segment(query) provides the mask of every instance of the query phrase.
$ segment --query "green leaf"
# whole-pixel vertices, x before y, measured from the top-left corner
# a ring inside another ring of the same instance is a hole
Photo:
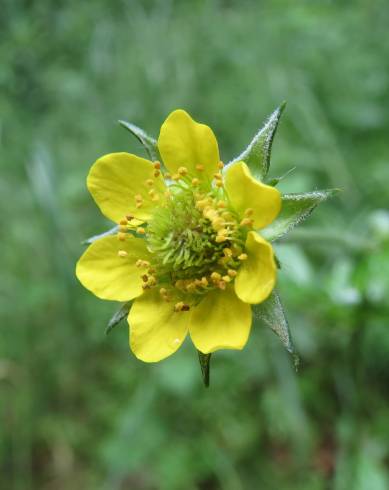
[[[253,306],[253,314],[255,319],[258,319],[273,330],[280,339],[288,352],[293,355],[295,365],[296,369],[298,365],[298,356],[296,355],[292,340],[288,323],[278,292],[274,289],[269,298],[264,302]]]
[[[129,312],[131,305],[131,301],[128,302],[123,304],[118,311],[117,310],[108,323],[107,328],[106,326],[105,334],[107,335],[111,332],[113,328],[119,324],[124,318],[126,318]]]
[[[249,167],[253,174],[263,180],[266,176],[269,170],[272,145],[273,141],[278,125],[281,116],[286,105],[284,101],[270,116],[263,126],[254,137],[246,149],[237,157],[230,162],[230,165],[238,161],[244,161]]]
[[[82,242],[83,245],[89,245],[97,240],[106,236],[108,236],[116,234],[118,230],[118,226],[117,225],[107,231],[97,235],[95,235],[87,239]]]
[[[160,160],[159,153],[157,145],[157,141],[152,137],[148,135],[145,131],[133,124],[122,120],[118,120],[119,124],[126,129],[137,138],[144,147],[151,161]]]
[[[211,354],[205,354],[199,351],[198,350],[198,354],[203,380],[205,387],[209,387],[210,379],[210,364]]]
[[[282,237],[307,218],[312,213],[316,206],[330,197],[337,193],[340,189],[329,189],[327,190],[320,190],[312,192],[304,193],[286,194],[282,196],[282,208],[280,213],[275,221],[261,231],[261,235],[266,239],[270,241],[276,240]]]

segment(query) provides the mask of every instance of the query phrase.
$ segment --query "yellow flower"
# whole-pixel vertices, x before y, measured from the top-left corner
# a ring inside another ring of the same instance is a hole
[[[77,263],[76,274],[81,283],[98,297],[106,300],[127,301],[134,300],[128,319],[130,330],[130,347],[138,358],[147,362],[159,361],[175,352],[189,333],[196,348],[203,353],[210,353],[220,349],[242,349],[247,342],[252,322],[250,305],[265,301],[275,286],[276,268],[272,246],[256,232],[271,223],[279,213],[281,205],[280,193],[275,188],[254,180],[245,162],[237,162],[223,169],[215,136],[211,129],[205,125],[197,123],[183,110],[177,110],[170,114],[161,127],[158,143],[158,149],[164,165],[125,153],[108,154],[97,160],[90,170],[87,180],[88,188],[103,214],[119,225],[118,235],[102,237],[90,245]]]

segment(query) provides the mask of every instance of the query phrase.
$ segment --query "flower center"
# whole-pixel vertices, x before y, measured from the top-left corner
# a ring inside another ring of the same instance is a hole
[[[166,197],[157,206],[146,228],[137,228],[138,233],[144,234],[148,249],[152,255],[152,261],[138,260],[136,265],[142,270],[143,289],[158,287],[162,298],[166,301],[173,301],[175,311],[187,311],[190,306],[199,302],[204,294],[214,289],[224,289],[233,281],[242,262],[248,258],[244,251],[244,245],[247,233],[252,224],[251,216],[253,211],[248,208],[242,220],[229,204],[228,197],[223,187],[222,177],[220,173],[215,174],[213,184],[202,185],[201,180],[188,175],[186,168],[181,167],[176,175],[164,177],[170,180]]]

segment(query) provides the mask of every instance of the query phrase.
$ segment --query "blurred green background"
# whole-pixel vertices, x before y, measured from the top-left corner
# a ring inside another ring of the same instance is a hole
[[[0,488],[7,490],[51,489],[217,490],[273,489],[298,490],[386,490],[389,486],[389,253],[388,172],[389,90],[389,7],[386,0],[326,1],[186,1],[96,0],[92,2],[41,0],[2,0],[0,18],[0,227],[1,231],[0,330]],[[124,323],[106,338],[103,329],[117,305],[98,300],[80,286],[74,276],[74,265],[83,248],[80,241],[109,227],[86,190],[85,178],[92,162],[106,152],[125,151],[142,154],[141,145],[116,123],[119,118],[131,121],[155,135],[168,112],[181,106],[215,130],[225,162],[242,151],[266,116],[284,99],[289,101],[273,146],[271,176],[296,168],[280,186],[285,193],[335,186],[344,189],[340,197],[321,205],[312,218],[276,248],[283,265],[279,285],[301,362],[298,374],[276,336],[258,324],[243,352],[221,352],[214,356],[210,390],[203,388],[196,354],[189,342],[173,357],[157,365],[142,364],[129,353],[127,328]]]

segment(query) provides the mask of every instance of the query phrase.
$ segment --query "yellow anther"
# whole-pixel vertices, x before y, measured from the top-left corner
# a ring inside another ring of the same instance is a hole
[[[119,232],[117,236],[120,241],[124,241],[126,238],[127,234],[122,232]]]
[[[238,258],[241,261],[247,260],[248,256],[247,254],[243,253],[239,255]]]
[[[151,200],[154,202],[159,201],[160,197],[159,198],[159,194],[156,194],[152,196]]]
[[[222,243],[226,241],[227,239],[227,237],[226,236],[218,235],[215,239],[216,243]]]
[[[161,289],[160,287],[159,293],[162,295],[166,295],[167,293],[167,289],[162,287]]]
[[[218,164],[218,168],[221,169],[224,167],[224,164],[221,160]]]
[[[215,184],[216,186],[220,188],[223,187],[223,183],[222,180],[217,180]]]
[[[207,279],[205,276],[201,278],[201,282],[204,287],[208,286],[208,284],[209,284]]]
[[[223,276],[222,278],[225,283],[229,283],[231,281],[231,277],[227,275]]]
[[[152,187],[154,185],[154,181],[151,179],[147,179],[146,181],[146,185],[150,187]]]
[[[137,268],[148,268],[150,267],[150,263],[149,262],[144,260],[138,259],[135,264]]]
[[[137,203],[136,201],[136,208],[138,208],[142,207],[142,205],[143,203],[138,201]]]
[[[223,249],[223,252],[226,257],[231,257],[232,255],[232,250],[229,248],[227,247]]]
[[[159,170],[155,170],[154,173],[154,177],[156,178],[160,176],[160,171]]]
[[[212,226],[216,232],[217,231],[218,231],[225,227],[225,222],[221,217],[217,217],[212,220]]]
[[[203,216],[211,221],[218,217],[218,212],[213,209],[209,207],[206,207],[203,211]]]
[[[154,274],[156,271],[156,269],[152,267],[150,269],[149,267],[148,273],[150,274]]]
[[[218,201],[217,206],[219,208],[224,208],[226,207],[226,203],[223,201]]]
[[[142,289],[147,290],[145,289],[150,289],[150,287],[147,283],[143,283],[145,284],[142,284]]]
[[[176,181],[180,179],[181,177],[178,173],[174,173],[176,174],[173,174],[171,178],[172,178],[172,180]]]
[[[179,302],[174,305],[174,310],[175,312],[179,312],[183,310],[184,304],[182,301]]]
[[[198,200],[196,203],[196,208],[200,210],[202,210],[208,205],[208,201],[205,199],[201,199],[203,200]]]
[[[220,180],[222,179],[222,176],[220,172],[216,173],[215,172],[214,177],[215,179]]]
[[[195,291],[197,287],[195,283],[193,282],[189,282],[191,283],[187,284],[185,289],[189,292],[191,293],[195,292]]]
[[[149,276],[146,274],[142,275],[141,277],[143,281],[144,282],[148,282]]]
[[[200,172],[202,172],[204,169],[204,165],[200,164],[196,165],[196,170]]]
[[[200,182],[201,181],[197,178],[193,178],[191,182],[194,187],[198,186]]]
[[[125,218],[119,221],[119,225],[126,225],[128,224],[128,220]]]
[[[155,277],[154,276],[150,276],[148,280],[149,287],[150,286],[155,286],[157,283],[157,281]]]
[[[154,163],[153,161],[153,165],[154,169],[159,170],[161,167],[161,165],[159,161],[155,161]]]
[[[185,282],[182,280],[177,280],[175,283],[175,287],[179,289],[181,289],[185,287]]]
[[[148,192],[148,193],[151,197],[155,195],[156,191],[154,189],[150,189]]]
[[[233,278],[234,277],[236,277],[237,273],[237,271],[232,269],[229,269],[228,271],[228,275]]]
[[[143,200],[143,198],[141,194],[137,194],[136,196],[135,194],[135,201],[138,202],[142,202]]]
[[[221,278],[221,274],[220,274],[217,272],[212,272],[210,278],[211,276],[211,278],[215,283],[215,281],[219,281]]]
[[[253,215],[254,211],[254,209],[252,208],[247,208],[244,213],[244,216],[249,217]]]
[[[225,290],[226,286],[226,282],[222,280],[220,281],[219,281],[217,285],[220,289]]]
[[[126,219],[129,221],[130,221],[135,218],[134,217],[133,215],[126,215]]]
[[[244,218],[240,223],[241,226],[252,226],[253,224],[253,219],[249,218]]]
[[[187,168],[182,166],[183,167],[179,167],[178,169],[178,173],[182,176],[185,176],[188,172]]]
[[[128,227],[126,226],[120,225],[119,227],[119,231],[123,233],[125,233],[128,229]]]
[[[165,173],[164,176],[165,179],[171,179],[171,174],[169,173]]]
[[[145,229],[142,227],[137,227],[136,232],[140,234],[145,234]]]
[[[128,256],[128,252],[124,250],[119,250],[118,252],[118,256],[122,258],[124,258]]]

